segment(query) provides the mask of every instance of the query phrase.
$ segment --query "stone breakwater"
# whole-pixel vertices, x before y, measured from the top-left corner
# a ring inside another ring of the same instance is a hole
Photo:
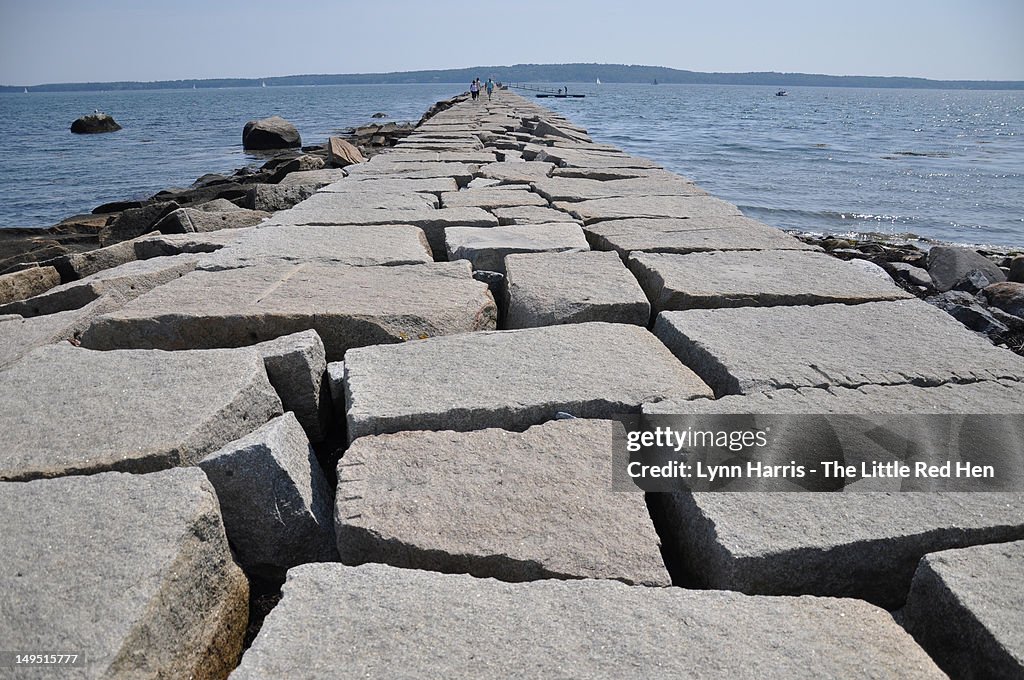
[[[510,92],[498,91],[492,100],[447,102],[389,151],[352,166],[304,199],[252,226],[133,237],[36,273],[0,312],[0,508],[3,512],[0,635],[7,650],[84,654],[70,677],[330,677],[371,676],[780,677],[1020,677],[1024,670],[1024,493],[741,494],[612,492],[610,480],[613,415],[628,413],[1023,413],[1024,359],[989,342],[890,280],[753,220],[679,176],[592,139],[573,123]],[[262,622],[265,586],[285,579],[282,596]],[[243,655],[246,627],[263,626]]]

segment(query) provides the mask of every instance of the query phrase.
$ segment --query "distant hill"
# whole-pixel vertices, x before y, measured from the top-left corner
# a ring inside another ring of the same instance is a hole
[[[893,88],[999,90],[1024,90],[1024,81],[933,80],[921,78],[865,76],[837,76],[817,74],[763,72],[735,73],[710,73],[640,65],[574,63],[570,64],[521,64],[510,66],[484,66],[455,69],[363,74],[324,74],[258,78],[231,78],[142,82],[62,83],[37,85],[0,86],[0,92],[20,92],[27,87],[36,92],[179,89],[241,87],[312,85],[361,84],[468,83],[475,77],[490,78],[504,82],[557,83],[595,82],[599,77],[603,83],[634,83],[705,84]]]

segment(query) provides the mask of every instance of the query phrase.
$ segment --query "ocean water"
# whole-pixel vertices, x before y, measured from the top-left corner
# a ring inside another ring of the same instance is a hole
[[[1024,246],[1024,92],[822,88],[789,88],[789,96],[776,98],[774,88],[747,86],[569,84],[571,91],[587,93],[586,99],[537,100],[589,129],[594,138],[653,159],[741,207],[745,214],[776,226],[823,233],[909,235],[946,242]],[[263,161],[241,150],[241,130],[246,120],[276,114],[295,122],[307,144],[321,142],[338,130],[365,123],[379,110],[391,120],[417,120],[430,104],[466,89],[459,84],[285,87],[131,92],[0,94],[0,133],[6,144],[0,168],[0,226],[45,226],[108,201],[147,196],[166,187],[186,187],[199,176]],[[67,131],[72,120],[97,108],[113,115],[126,129],[113,134],[78,136]]]
[[[593,137],[655,160],[698,183],[712,193],[738,205],[746,215],[778,227],[821,233],[907,235],[956,243],[1024,246],[1024,92],[790,87],[788,97],[775,96],[775,88],[751,86],[679,85],[588,85],[572,89],[589,95],[584,99],[539,99],[588,129]]]

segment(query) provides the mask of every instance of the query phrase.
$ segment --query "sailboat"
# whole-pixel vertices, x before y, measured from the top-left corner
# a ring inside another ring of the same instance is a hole
[[[600,79],[599,76],[596,80],[596,84],[599,85],[601,85],[602,84]]]
[[[26,87],[24,90],[24,93],[28,93],[29,92]]]
[[[266,83],[265,82],[261,82],[261,87],[266,87]]]

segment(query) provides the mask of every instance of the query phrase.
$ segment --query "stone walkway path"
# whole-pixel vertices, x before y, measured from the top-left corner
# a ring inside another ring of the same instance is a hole
[[[657,165],[590,139],[585,130],[527,99],[499,90],[491,101],[459,101],[428,119],[396,146],[256,227],[136,239],[92,255],[83,278],[1,311],[0,342],[0,506],[6,527],[0,534],[0,638],[6,651],[85,653],[68,677],[225,677],[352,677],[869,677],[1024,676],[1024,493],[781,494],[623,493],[610,488],[612,416],[633,413],[1024,413],[1024,359],[987,343],[950,317],[854,265],[831,259]],[[283,595],[241,660],[249,579],[284,577]]]

